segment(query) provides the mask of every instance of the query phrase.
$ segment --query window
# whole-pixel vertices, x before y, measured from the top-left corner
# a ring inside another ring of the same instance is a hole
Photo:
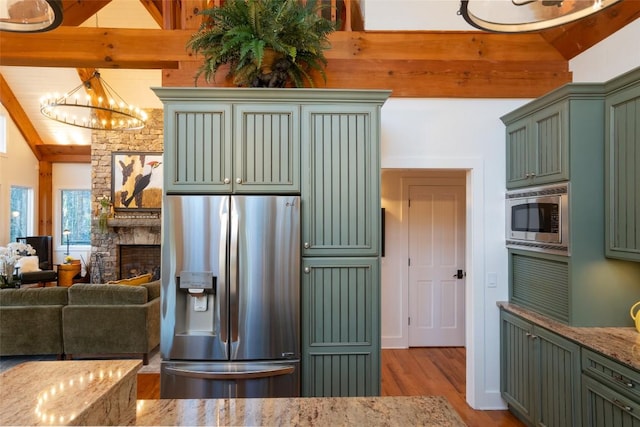
[[[61,245],[65,245],[68,243],[71,245],[91,245],[91,194],[90,190],[61,190],[61,205],[62,209],[61,214]],[[68,234],[64,234],[64,230],[69,230]]]
[[[28,236],[32,233],[31,225],[33,216],[32,201],[32,189],[28,187],[12,186],[10,188],[10,241],[16,241],[16,238]]]

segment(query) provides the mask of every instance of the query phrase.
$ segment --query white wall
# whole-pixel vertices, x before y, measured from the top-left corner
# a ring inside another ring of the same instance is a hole
[[[38,194],[39,174],[39,163],[6,110],[0,103],[0,115],[6,116],[6,127],[7,149],[6,154],[0,153],[0,246],[6,245],[10,237],[10,187],[13,185],[33,188],[34,217],[30,221],[31,231],[37,231]]]

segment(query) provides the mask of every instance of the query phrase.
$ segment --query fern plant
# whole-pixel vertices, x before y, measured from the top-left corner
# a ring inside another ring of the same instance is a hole
[[[226,64],[230,66],[228,76],[233,77],[234,85],[254,87],[284,87],[289,80],[295,87],[302,87],[306,83],[313,87],[314,83],[311,72],[315,69],[326,80],[324,69],[327,63],[323,52],[330,47],[328,35],[336,29],[336,25],[321,15],[322,5],[310,0],[303,4],[295,0],[228,0],[220,7],[215,7],[202,10],[200,14],[207,18],[196,33],[188,40],[187,47],[197,54],[201,54],[205,57],[195,76],[195,85],[202,74],[207,82],[215,81],[215,76],[220,66]]]

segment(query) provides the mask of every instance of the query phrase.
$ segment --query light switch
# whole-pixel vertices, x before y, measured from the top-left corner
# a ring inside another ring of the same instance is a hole
[[[495,288],[497,285],[497,273],[493,272],[489,272],[491,273],[487,273],[487,287],[491,288]]]

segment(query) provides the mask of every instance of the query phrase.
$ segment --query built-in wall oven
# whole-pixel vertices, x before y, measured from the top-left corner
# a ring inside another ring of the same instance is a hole
[[[508,247],[565,255],[570,255],[569,222],[569,183],[562,183],[553,185],[524,188],[510,191],[506,193],[506,243]]]

